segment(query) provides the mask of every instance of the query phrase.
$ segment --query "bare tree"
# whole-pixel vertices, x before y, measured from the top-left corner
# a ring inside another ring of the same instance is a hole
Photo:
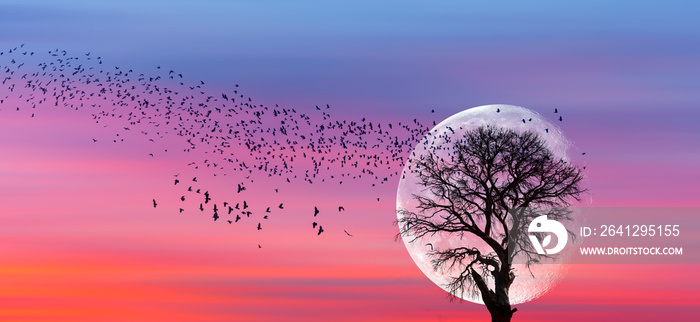
[[[431,252],[433,268],[460,272],[446,286],[452,297],[459,297],[467,292],[479,293],[492,317],[492,321],[510,321],[516,309],[510,309],[509,288],[516,277],[511,266],[514,255],[525,255],[528,264],[535,263],[543,256],[534,251],[531,244],[523,242],[527,229],[526,224],[541,213],[530,211],[533,207],[545,207],[552,209],[549,213],[550,219],[566,219],[569,214],[564,208],[586,191],[582,186],[583,173],[581,169],[556,157],[546,146],[543,140],[533,132],[518,133],[512,130],[488,126],[483,126],[467,132],[460,138],[452,143],[448,157],[438,155],[436,147],[428,148],[428,153],[408,160],[412,170],[417,177],[424,193],[412,195],[417,204],[415,211],[399,209],[399,236],[409,236],[416,240],[428,235],[451,233],[457,238],[470,234],[488,245],[490,249],[481,249],[468,245],[447,249],[436,249]],[[493,289],[489,288],[488,279],[493,279]]]

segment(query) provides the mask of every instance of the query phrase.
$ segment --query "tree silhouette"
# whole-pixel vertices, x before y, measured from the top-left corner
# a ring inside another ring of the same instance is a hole
[[[449,152],[445,152],[445,147],[427,146],[427,152],[419,157],[414,155],[409,161],[411,172],[418,178],[422,193],[411,195],[417,203],[415,211],[399,209],[399,236],[408,236],[412,242],[428,235],[447,234],[456,238],[469,235],[484,242],[489,248],[469,245],[431,251],[433,268],[459,272],[457,276],[452,276],[446,288],[454,298],[469,292],[474,295],[479,294],[490,313],[493,321],[510,321],[515,310],[510,308],[509,289],[515,278],[512,267],[513,258],[518,255],[524,255],[528,265],[539,262],[540,258],[552,256],[538,254],[524,237],[527,233],[527,223],[543,213],[532,210],[538,207],[549,209],[547,214],[550,219],[565,220],[571,214],[564,208],[586,191],[581,185],[583,174],[581,169],[563,160],[557,159],[538,135],[532,132],[518,133],[512,130],[488,126],[483,126],[467,132],[457,140],[447,140]],[[493,290],[489,288],[489,279],[492,279]]]

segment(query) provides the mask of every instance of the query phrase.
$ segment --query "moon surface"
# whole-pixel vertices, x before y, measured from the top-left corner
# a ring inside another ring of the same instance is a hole
[[[537,134],[544,140],[548,149],[558,158],[568,161],[569,159],[566,153],[569,143],[558,128],[533,111],[521,107],[509,105],[485,105],[465,110],[446,119],[433,128],[414,149],[411,159],[431,152],[439,156],[446,156],[452,144],[448,142],[462,136],[465,132],[486,125],[490,125],[513,130],[517,132],[531,131]],[[433,268],[430,255],[431,248],[441,250],[463,246],[476,247],[482,250],[491,250],[484,242],[470,234],[460,237],[455,234],[439,233],[417,239],[413,236],[407,235],[402,236],[405,245],[414,262],[430,280],[447,291],[446,286],[452,276],[458,276],[458,269],[446,270]],[[543,295],[554,286],[564,273],[564,266],[556,263],[531,265],[529,270],[525,264],[513,264],[513,271],[516,277],[509,291],[511,304],[518,304],[533,300]],[[423,190],[416,175],[408,169],[409,163],[407,161],[397,191],[397,208],[417,212],[417,202],[413,199],[414,194],[428,196],[429,192]],[[477,288],[472,291],[456,295],[467,301],[484,304]],[[493,288],[493,280],[489,279],[490,288]],[[398,218],[401,219],[401,215],[397,210]]]

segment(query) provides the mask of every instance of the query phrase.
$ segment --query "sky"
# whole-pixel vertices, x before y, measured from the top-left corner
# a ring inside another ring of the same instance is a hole
[[[585,165],[591,201],[597,207],[698,207],[700,148],[698,74],[700,70],[700,27],[695,22],[700,6],[681,1],[575,1],[489,2],[471,1],[356,1],[344,3],[320,1],[60,1],[3,1],[0,5],[0,52],[23,44],[37,53],[57,49],[100,57],[104,67],[154,74],[157,66],[178,71],[190,85],[203,81],[211,92],[237,89],[261,104],[284,106],[307,112],[329,103],[334,117],[352,119],[363,117],[380,122],[440,121],[467,108],[488,104],[510,104],[526,107],[555,122],[554,107],[565,120],[558,125],[573,145],[574,162]],[[176,139],[165,138],[156,144],[121,131],[126,143],[114,143],[116,122],[95,123],[88,109],[69,111],[44,107],[32,118],[20,99],[9,99],[0,106],[0,290],[0,317],[7,320],[222,321],[360,321],[488,321],[488,311],[481,305],[451,300],[417,268],[402,243],[394,241],[397,179],[370,189],[363,181],[343,185],[292,183],[273,193],[269,186],[282,183],[261,178],[246,191],[245,198],[258,204],[287,205],[259,232],[251,221],[235,227],[196,212],[177,213],[179,190],[171,184],[174,174],[193,175],[186,165],[192,156],[181,153],[159,154],[162,149],[178,147]],[[567,275],[551,291],[535,301],[519,305],[513,321],[633,321],[688,320],[700,314],[700,280],[695,276],[700,263],[688,264],[582,264],[570,265]],[[202,175],[199,180],[217,195],[234,196],[236,181]],[[318,237],[309,226],[314,204],[320,207],[326,233]],[[340,204],[347,209],[341,214],[334,209]]]

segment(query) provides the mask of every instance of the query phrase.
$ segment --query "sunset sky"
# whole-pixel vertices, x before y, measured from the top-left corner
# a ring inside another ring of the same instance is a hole
[[[0,5],[0,52],[21,45],[43,55],[56,48],[78,55],[100,56],[105,70],[123,69],[153,75],[157,66],[183,74],[186,84],[206,83],[206,89],[215,94],[237,88],[258,103],[312,112],[315,105],[330,105],[334,117],[355,120],[364,117],[384,123],[411,122],[415,117],[428,125],[471,107],[500,103],[526,107],[557,123],[572,143],[573,162],[586,166],[588,198],[598,207],[700,207],[700,91],[700,26],[697,22],[700,7],[683,2],[593,1],[484,2],[480,1],[354,1],[343,4],[323,1],[116,1],[108,3],[75,1],[3,1]],[[158,153],[179,144],[176,138],[166,137],[156,143],[123,132],[124,143],[112,143],[120,123],[95,123],[89,112],[38,106],[35,118],[22,99],[13,96],[0,106],[0,320],[103,321],[483,321],[490,319],[485,306],[451,300],[416,267],[401,241],[396,242],[396,178],[372,188],[367,181],[313,184],[258,178],[240,197],[258,205],[286,204],[284,211],[275,210],[260,232],[252,221],[233,226],[198,211],[177,212],[181,189],[172,185],[174,175],[198,176],[214,195],[237,199],[235,172],[225,178],[193,173],[186,165],[194,157],[188,153]],[[519,305],[513,321],[687,321],[700,316],[700,262],[680,265],[575,264],[554,289],[535,301]],[[698,221],[685,220],[684,239],[698,247]],[[315,205],[326,232],[318,237],[310,225]],[[563,122],[555,121],[554,107],[563,115]],[[0,98],[13,95],[2,85]],[[9,63],[0,56],[0,67]]]

